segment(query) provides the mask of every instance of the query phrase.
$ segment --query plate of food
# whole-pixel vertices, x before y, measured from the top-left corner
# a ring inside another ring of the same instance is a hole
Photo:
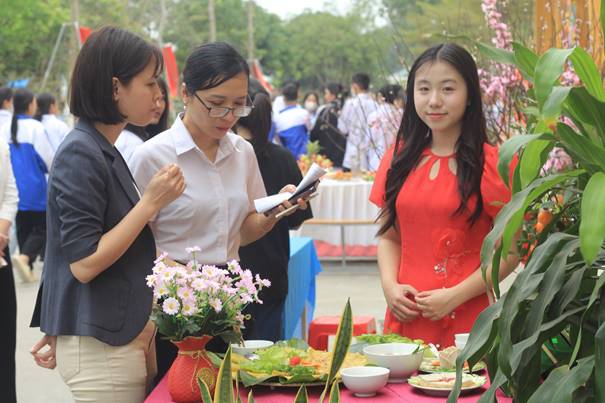
[[[460,351],[457,347],[449,347],[439,352],[439,356],[435,357],[432,353],[424,357],[419,369],[419,371],[427,373],[450,372],[456,372],[456,360]],[[464,363],[463,371],[476,373],[485,370],[486,366],[485,362],[480,361],[473,366],[472,370],[469,371],[468,361]]]
[[[247,387],[255,385],[264,385],[274,387],[289,387],[299,386],[303,384],[308,386],[321,385],[327,380],[332,353],[312,349],[303,342],[298,340],[285,341],[279,342],[272,346],[258,351],[254,354],[243,356],[232,353],[232,370],[234,375]],[[366,357],[358,353],[348,353],[341,368],[367,365]]]
[[[428,349],[423,340],[419,339],[413,339],[393,333],[394,334],[365,334],[354,336],[352,344],[349,350],[351,352],[362,352],[363,348],[369,345],[380,344],[395,343],[418,344],[422,349],[426,349],[425,354]]]
[[[413,376],[408,379],[408,383],[413,387],[422,391],[427,394],[435,396],[447,396],[453,388],[455,383],[456,377],[455,373],[447,372],[442,372],[440,373],[436,373]],[[464,373],[462,375],[462,385],[461,392],[468,392],[480,388],[485,384],[487,380],[485,376],[481,376]]]

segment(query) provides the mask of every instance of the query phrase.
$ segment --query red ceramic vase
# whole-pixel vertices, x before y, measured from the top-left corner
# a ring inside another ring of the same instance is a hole
[[[181,341],[172,341],[178,348],[178,354],[169,371],[168,376],[168,385],[170,396],[175,403],[192,403],[201,402],[201,395],[197,380],[200,376],[208,386],[212,395],[218,375],[218,369],[213,366],[206,353],[206,345],[213,337],[205,335],[200,337],[189,336]]]

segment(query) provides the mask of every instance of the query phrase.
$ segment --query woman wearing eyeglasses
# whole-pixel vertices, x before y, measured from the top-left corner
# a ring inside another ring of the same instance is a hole
[[[189,259],[186,247],[197,246],[202,250],[196,257],[201,264],[224,265],[233,258],[237,260],[239,247],[257,240],[273,228],[277,220],[274,216],[266,217],[255,212],[253,200],[266,195],[265,189],[253,148],[248,142],[230,131],[239,118],[249,115],[252,109],[248,93],[249,66],[237,51],[226,43],[209,43],[198,47],[189,56],[183,71],[183,83],[181,91],[185,111],[178,116],[170,129],[156,136],[137,148],[130,162],[130,166],[139,187],[144,190],[156,168],[171,162],[182,168],[187,186],[182,196],[171,205],[161,210],[151,225],[158,249],[168,253],[169,258],[182,262]],[[158,376],[162,375],[168,368],[175,353],[166,352],[171,348],[159,341],[158,356]],[[281,189],[293,191],[293,184]],[[301,207],[306,208],[304,201],[298,200]]]

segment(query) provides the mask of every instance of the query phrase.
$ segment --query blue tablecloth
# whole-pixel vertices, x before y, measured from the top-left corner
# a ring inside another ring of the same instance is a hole
[[[317,275],[321,272],[321,266],[312,239],[305,237],[290,237],[290,259],[288,269],[288,293],[285,304],[283,323],[283,339],[287,340],[294,337],[304,339],[301,329],[301,316],[306,306],[307,325],[312,320],[315,303],[316,292],[315,279]]]

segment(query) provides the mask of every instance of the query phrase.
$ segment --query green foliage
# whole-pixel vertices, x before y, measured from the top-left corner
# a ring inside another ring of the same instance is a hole
[[[534,85],[528,104],[536,108],[526,134],[514,137],[501,146],[499,168],[502,177],[506,182],[509,177],[508,166],[516,153],[520,161],[512,176],[514,193],[511,200],[497,216],[492,230],[485,239],[482,250],[482,265],[484,272],[492,264],[492,278],[498,279],[499,261],[506,257],[513,241],[513,235],[521,229],[525,239],[535,247],[508,292],[494,304],[481,313],[474,325],[468,343],[457,359],[457,383],[447,402],[454,402],[459,395],[463,362],[467,359],[471,366],[486,354],[492,383],[479,402],[494,402],[495,391],[501,387],[512,395],[515,401],[540,402],[566,402],[603,401],[604,392],[603,369],[605,365],[603,332],[605,315],[601,305],[605,294],[605,277],[601,270],[605,262],[605,148],[604,95],[599,71],[583,49],[551,49],[540,57],[517,43],[512,56],[515,64]],[[573,158],[575,169],[556,173],[539,173],[546,159],[546,152],[554,147],[561,147]],[[542,352],[552,348],[551,339],[556,338],[568,342],[572,352],[559,357],[555,369],[541,368]],[[551,210],[552,218],[540,234],[534,233],[523,217],[545,208]],[[566,63],[570,63],[582,81],[582,87],[571,88],[560,85],[559,78]],[[493,286],[497,293],[497,279]]]
[[[60,5],[60,0],[41,1],[37,0],[11,0],[2,2],[0,17],[0,68],[1,86],[6,81],[19,78],[33,78],[33,87],[42,77],[52,48],[61,28],[61,24],[69,19],[69,14]]]
[[[348,300],[343,311],[338,328],[335,341],[335,345],[330,364],[330,371],[326,381],[325,388],[320,398],[320,402],[323,402],[326,392],[330,389],[329,403],[336,403],[340,402],[340,395],[338,383],[336,376],[342,365],[348,352],[352,338],[353,326],[353,316],[350,304],[350,300]],[[233,403],[242,401],[239,396],[238,381],[236,376],[236,388],[234,393],[231,364],[231,346],[229,346],[227,352],[221,362],[213,399],[210,395],[209,388],[201,378],[197,379],[200,390],[203,403]],[[294,403],[304,403],[308,402],[308,397],[303,378],[299,382],[303,383],[296,395]],[[285,345],[289,345],[293,347],[301,347],[304,342],[297,340],[292,340],[285,342],[279,342]],[[251,390],[248,396],[248,403],[253,403],[254,399]],[[217,358],[215,355],[209,353],[209,356],[215,363]],[[245,371],[240,371],[239,374],[245,375]]]

